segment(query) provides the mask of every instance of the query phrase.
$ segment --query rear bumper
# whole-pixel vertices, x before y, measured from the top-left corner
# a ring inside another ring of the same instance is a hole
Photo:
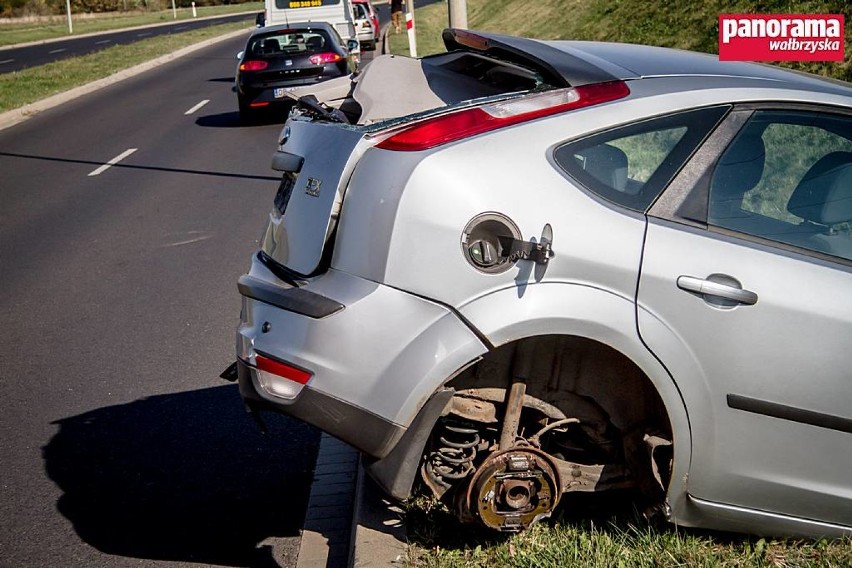
[[[238,374],[241,394],[250,410],[270,410],[294,416],[335,436],[373,458],[382,459],[390,453],[432,395],[459,370],[474,361],[487,350],[474,333],[450,310],[434,302],[335,270],[294,286],[277,279],[256,256],[249,274],[241,280],[242,310],[237,335]],[[268,357],[311,374],[304,386],[296,385],[296,394],[285,398],[264,384],[256,367],[258,359]]]
[[[333,435],[369,455],[384,456],[388,454],[405,432],[405,428],[390,422],[361,409],[309,388],[304,389],[293,403],[285,405],[270,400],[261,387],[256,369],[252,368],[243,359],[238,359],[237,364],[239,388],[241,396],[249,409],[253,412],[264,410],[280,412],[293,416],[313,425]]]

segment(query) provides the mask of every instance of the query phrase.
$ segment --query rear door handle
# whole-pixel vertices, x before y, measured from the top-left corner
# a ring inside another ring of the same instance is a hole
[[[758,297],[756,293],[742,288],[740,282],[732,277],[720,274],[712,274],[704,279],[683,275],[678,277],[677,282],[678,288],[701,295],[709,302],[713,297],[744,305],[752,305],[756,304]],[[727,302],[724,303],[729,306],[734,305]]]

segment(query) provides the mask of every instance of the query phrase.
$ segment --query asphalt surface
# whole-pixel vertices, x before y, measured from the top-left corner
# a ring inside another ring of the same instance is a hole
[[[283,120],[275,115],[252,127],[240,126],[231,87],[235,53],[245,45],[242,35],[126,79],[113,77],[106,88],[84,87],[80,98],[58,96],[59,107],[36,105],[24,115],[6,116],[4,126],[28,119],[0,133],[0,313],[8,324],[0,332],[0,516],[0,566],[259,566],[302,567],[343,554],[359,566],[398,558],[402,536],[386,532],[385,502],[361,491],[339,495],[348,505],[336,513],[342,534],[332,542],[325,508],[306,510],[309,501],[323,501],[321,477],[336,484],[344,476],[353,492],[354,470],[329,463],[328,449],[323,456],[327,475],[315,470],[319,431],[287,417],[265,416],[270,435],[263,436],[243,410],[236,387],[221,382],[216,376],[233,359],[233,334],[240,305],[234,284],[256,248],[278,180],[268,163]],[[305,542],[302,531],[322,544]],[[317,515],[324,530],[315,533]]]
[[[233,358],[239,299],[235,283],[256,249],[278,181],[268,166],[281,123],[240,127],[231,86],[236,54],[245,40],[238,37],[42,113],[0,132],[0,378],[0,566],[293,566],[320,434],[295,420],[269,416],[270,435],[263,437],[244,412],[235,386],[218,380],[218,374]]]

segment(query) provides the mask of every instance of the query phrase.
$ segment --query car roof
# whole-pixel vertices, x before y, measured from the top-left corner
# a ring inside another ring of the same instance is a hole
[[[666,48],[634,44],[565,40],[548,41],[469,30],[447,29],[443,33],[443,39],[448,51],[461,49],[488,54],[519,64],[533,67],[543,75],[546,81],[556,86],[573,86],[617,80],[631,80],[656,77],[705,77],[725,78],[733,87],[747,82],[754,87],[755,80],[764,81],[766,87],[793,88],[847,95],[852,95],[852,84],[758,63],[719,61],[716,55]]]

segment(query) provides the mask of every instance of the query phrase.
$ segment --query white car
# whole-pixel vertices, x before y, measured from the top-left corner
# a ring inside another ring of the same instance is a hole
[[[852,535],[852,90],[850,85],[757,64],[719,62],[715,56],[645,46],[527,39],[448,29],[443,35],[449,52],[424,59],[378,56],[359,76],[328,81],[300,102],[283,131],[272,166],[283,175],[262,245],[238,285],[243,301],[235,370],[249,410],[283,412],[315,425],[362,451],[369,473],[396,499],[422,489],[452,503],[462,518],[502,531],[518,531],[551,514],[565,493],[634,489],[638,506],[681,525],[768,534],[829,536]]]

